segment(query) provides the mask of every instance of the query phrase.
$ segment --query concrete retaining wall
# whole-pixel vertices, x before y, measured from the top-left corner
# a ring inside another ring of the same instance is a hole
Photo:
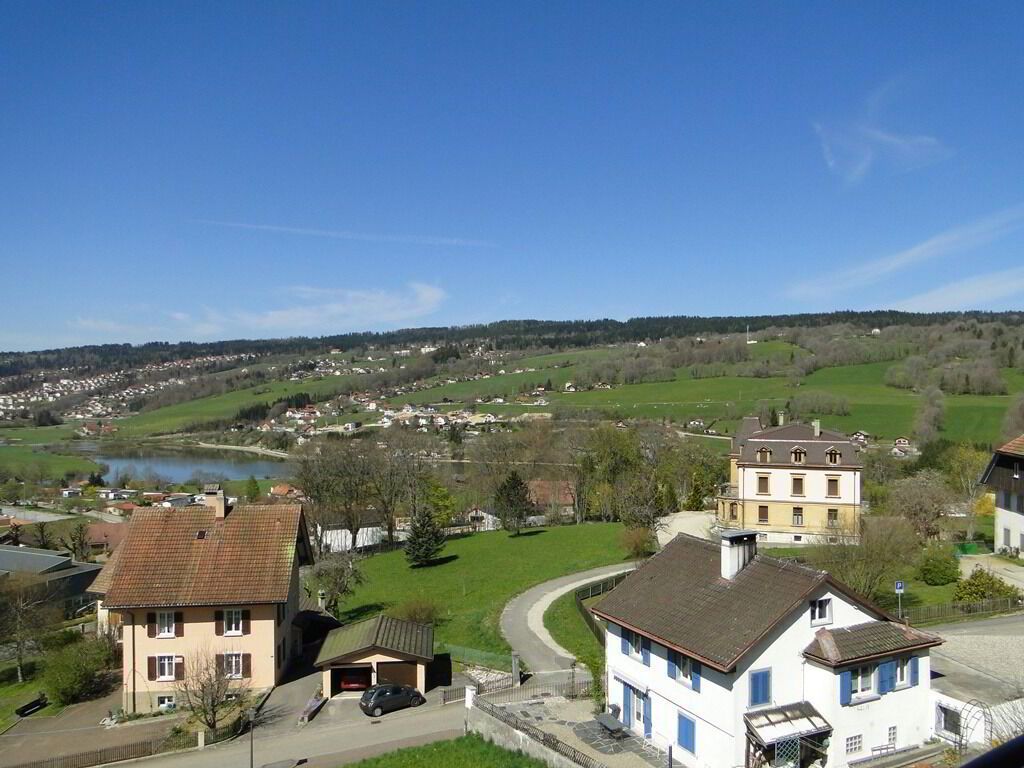
[[[467,731],[475,733],[487,740],[505,749],[522,752],[545,763],[552,768],[580,768],[577,764],[548,748],[524,734],[492,717],[478,708],[471,707],[466,710],[466,725]]]

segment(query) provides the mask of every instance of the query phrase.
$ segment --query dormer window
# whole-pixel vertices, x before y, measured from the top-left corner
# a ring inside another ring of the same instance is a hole
[[[804,464],[806,457],[806,451],[800,447],[795,447],[791,452],[791,459],[792,463],[797,464]]]
[[[841,458],[842,454],[839,450],[834,448],[830,448],[826,453],[826,462],[830,465],[839,465],[841,462]]]
[[[759,448],[756,453],[756,459],[758,463],[770,463],[772,453],[770,449],[766,448]]]

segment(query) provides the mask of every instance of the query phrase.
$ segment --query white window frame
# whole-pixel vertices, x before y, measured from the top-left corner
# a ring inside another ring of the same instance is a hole
[[[863,738],[862,734],[855,734],[857,735],[848,736],[845,741],[845,754],[855,754],[863,750]]]
[[[791,522],[793,527],[804,527],[805,525],[804,507],[792,507],[792,518]]]
[[[890,745],[895,746],[897,742],[898,731],[897,726],[893,725],[894,726],[889,726],[887,735],[888,739],[887,743]]]
[[[828,508],[826,511],[826,527],[831,528],[839,528],[839,510],[836,508]],[[835,518],[832,517],[832,512],[835,512]]]
[[[242,609],[226,609],[224,612],[224,636],[241,636],[243,633],[243,613]],[[233,624],[238,628],[231,628]],[[236,622],[231,619],[237,619]]]
[[[174,611],[159,611],[157,614],[157,638],[174,638],[176,629],[174,615]]]
[[[819,598],[810,601],[810,620],[811,626],[821,626],[831,624],[833,620],[832,605],[833,602],[831,598]]]
[[[242,652],[232,652],[230,653],[225,653],[223,657],[224,659],[223,665],[224,677],[228,679],[241,679],[243,672]]]
[[[873,665],[863,665],[865,666],[856,667],[851,670],[851,694],[853,698],[866,698],[874,695],[875,691],[875,677],[876,667]],[[865,680],[867,687],[865,687]]]
[[[157,708],[161,710],[174,709],[176,705],[174,695],[163,694],[157,696]]]
[[[176,657],[172,654],[162,654],[157,656],[157,681],[173,681],[175,678],[175,663]],[[169,666],[169,672],[164,672],[164,666]]]
[[[691,659],[687,656],[677,653],[676,656],[676,667],[675,680],[683,683],[692,684],[692,668]]]
[[[910,663],[908,657],[902,657],[895,660],[895,687],[902,687],[909,684],[909,671]]]

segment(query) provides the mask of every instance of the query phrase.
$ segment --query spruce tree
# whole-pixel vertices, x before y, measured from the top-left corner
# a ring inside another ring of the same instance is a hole
[[[421,567],[429,564],[437,557],[444,545],[445,540],[443,532],[438,524],[431,507],[424,498],[413,498],[413,506],[409,526],[409,535],[405,545],[406,560],[414,567]]]
[[[532,507],[527,484],[517,472],[512,470],[496,491],[494,502],[495,512],[501,521],[503,528],[509,531],[514,535],[518,535]]]
[[[247,482],[246,489],[246,498],[251,503],[258,501],[261,495],[259,484],[254,476],[250,475]]]

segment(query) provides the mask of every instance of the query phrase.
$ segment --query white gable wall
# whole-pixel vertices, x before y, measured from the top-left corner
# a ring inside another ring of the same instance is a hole
[[[700,693],[668,677],[666,648],[652,641],[650,666],[645,666],[640,659],[622,654],[619,627],[609,624],[606,647],[607,702],[623,708],[623,680],[651,697],[652,738],[661,748],[673,743],[675,756],[681,764],[695,767],[727,768],[745,764],[745,729],[744,716],[749,711],[750,672],[770,668],[772,672],[771,700],[768,707],[808,700],[833,727],[828,764],[837,768],[870,755],[872,747],[887,744],[889,726],[897,726],[897,747],[918,745],[931,736],[934,717],[929,692],[929,664],[927,652],[919,656],[919,686],[898,690],[865,703],[842,707],[839,702],[839,671],[807,661],[801,653],[822,626],[811,626],[809,606],[806,602],[750,652],[732,674],[724,674],[702,665]],[[825,586],[812,596],[832,598],[832,623],[824,626],[834,629],[863,623],[877,618],[842,595]],[[677,744],[677,714],[681,712],[695,721],[696,756],[683,751]],[[845,737],[861,734],[863,747],[859,753],[846,756]],[[633,730],[643,733],[642,724],[634,719]]]

